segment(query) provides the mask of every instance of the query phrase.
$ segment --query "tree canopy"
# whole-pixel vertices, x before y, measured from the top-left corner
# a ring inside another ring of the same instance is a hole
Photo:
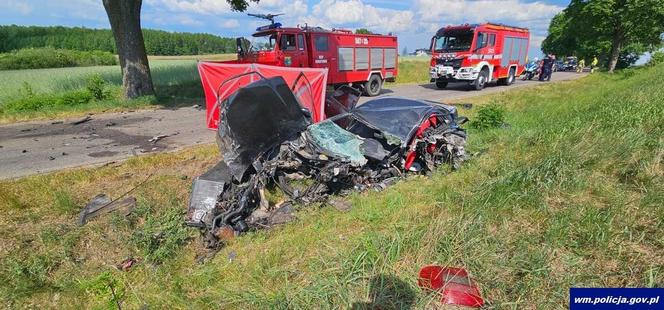
[[[372,32],[365,28],[359,28],[355,30],[355,33],[358,34],[373,34]]]
[[[633,64],[639,55],[646,51],[652,51],[659,48],[662,44],[662,33],[664,33],[664,1],[660,0],[572,0],[567,8],[553,18],[549,27],[549,33],[542,45],[543,52],[561,55],[574,55],[581,58],[591,59],[596,56],[604,62],[610,71]]]

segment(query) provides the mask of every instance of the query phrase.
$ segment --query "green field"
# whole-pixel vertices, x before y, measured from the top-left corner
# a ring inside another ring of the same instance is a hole
[[[255,232],[236,238],[212,258],[201,247],[198,230],[182,226],[191,180],[219,160],[216,146],[202,146],[175,153],[134,158],[120,164],[98,168],[76,169],[0,183],[0,305],[6,308],[32,307],[39,308],[115,308],[118,302],[123,308],[324,309],[353,308],[420,309],[429,307],[435,298],[418,290],[416,280],[418,268],[429,263],[465,267],[478,284],[489,309],[568,309],[569,287],[664,287],[664,278],[664,98],[664,65],[609,74],[600,73],[573,81],[510,90],[502,94],[468,99],[474,106],[459,112],[471,118],[468,149],[473,156],[458,172],[443,168],[429,177],[412,176],[382,192],[359,193],[349,197],[353,209],[343,213],[331,207],[301,207],[295,222],[274,229]],[[132,193],[139,205],[129,217],[114,213],[77,227],[78,210],[100,191],[115,197],[148,179]],[[471,128],[478,110],[489,102],[505,109],[507,126],[481,131]],[[115,266],[129,256],[140,262],[128,271],[118,271]]]
[[[431,58],[429,57],[422,57],[408,56],[399,58],[399,67],[398,76],[395,83],[386,83],[386,88],[396,84],[416,84],[429,83],[430,78],[429,75],[429,65]]]
[[[10,102],[18,100],[26,96],[26,86],[37,96],[51,96],[85,89],[89,77],[97,74],[107,81],[109,89],[115,94],[120,93],[121,75],[119,66],[102,66],[0,71],[0,123],[20,120],[37,119],[79,115],[91,112],[103,112],[160,106],[175,107],[187,105],[201,104],[203,95],[199,77],[195,64],[199,59],[212,60],[225,60],[235,58],[233,54],[221,54],[217,55],[189,56],[150,56],[151,71],[157,95],[156,100],[123,101],[116,98],[104,101],[96,101],[85,104],[66,106],[60,106],[18,111],[3,111],[3,107]],[[399,65],[399,74],[395,84],[424,83],[428,82],[428,57],[403,57]],[[389,87],[395,83],[387,83],[385,87]]]
[[[25,88],[29,87],[36,96],[50,96],[85,89],[88,77],[99,74],[107,82],[109,88],[115,93],[120,93],[121,75],[119,66],[105,66],[15,70],[0,71],[0,123],[9,121],[67,116],[95,112],[111,111],[154,106],[180,106],[201,103],[202,91],[196,66],[197,59],[220,60],[232,59],[236,55],[224,54],[218,55],[188,56],[158,56],[150,57],[150,63],[153,80],[157,94],[157,100],[153,101],[138,100],[134,101],[124,101],[116,98],[102,102],[92,102],[88,104],[72,106],[61,106],[31,111],[21,111],[13,113],[2,113],[2,107],[12,101],[20,99],[25,96]]]

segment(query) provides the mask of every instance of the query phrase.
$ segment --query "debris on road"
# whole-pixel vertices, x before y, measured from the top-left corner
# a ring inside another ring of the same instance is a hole
[[[93,119],[92,118],[89,114],[88,116],[85,117],[76,121],[72,122],[71,125],[79,125],[87,122]]]
[[[119,270],[127,272],[125,271],[127,271],[136,264],[138,263],[138,260],[131,257],[129,257],[121,262],[120,264],[116,265],[116,268]]]
[[[105,194],[99,194],[92,199],[81,211],[79,215],[79,225],[83,226],[91,219],[103,214],[109,213],[116,210],[122,210],[124,215],[128,215],[132,212],[136,205],[136,198],[130,197],[120,200],[112,200]]]
[[[179,132],[175,132],[177,133],[169,134],[164,134],[155,136],[148,140],[148,142],[150,142],[154,144],[158,142],[160,140],[167,137],[174,136],[179,134]]]
[[[465,151],[466,133],[460,126],[462,122],[454,107],[424,101],[390,97],[371,100],[356,108],[360,92],[344,85],[326,97],[324,111],[310,111],[302,107],[300,95],[305,91],[290,88],[282,77],[271,78],[262,78],[238,89],[220,104],[217,140],[223,160],[194,181],[186,221],[187,225],[199,227],[206,232],[206,245],[216,247],[224,239],[252,229],[268,227],[294,220],[294,204],[324,203],[333,195],[345,195],[355,191],[371,189],[382,190],[408,172],[426,174],[445,162],[457,167],[466,157]],[[264,191],[274,189],[282,192],[290,199],[276,207],[265,203]],[[325,115],[322,121],[313,124],[311,115]]]
[[[234,251],[230,251],[229,255],[228,253],[228,258],[229,262],[233,262],[236,258],[237,257],[237,253]]]
[[[444,267],[436,265],[430,265],[422,268],[419,273],[418,284],[422,289],[440,294],[442,304],[456,305],[470,307],[479,308],[483,306],[484,301],[480,295],[479,289],[476,283],[470,279],[466,270],[461,268],[448,267]]]
[[[473,105],[472,103],[455,103],[457,104],[453,104],[451,105],[458,106],[459,106],[463,108],[464,109],[472,109]]]

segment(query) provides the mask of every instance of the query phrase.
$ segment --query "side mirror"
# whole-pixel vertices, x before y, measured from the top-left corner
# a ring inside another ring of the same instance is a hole
[[[240,37],[236,38],[236,46],[238,55],[242,56],[243,55],[245,54],[244,43],[244,38]]]

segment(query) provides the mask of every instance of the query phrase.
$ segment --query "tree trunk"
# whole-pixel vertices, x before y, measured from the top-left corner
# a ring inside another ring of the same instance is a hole
[[[613,73],[617,64],[620,54],[624,39],[624,37],[621,30],[617,30],[613,35],[611,52],[609,57],[608,70],[609,73]]]
[[[123,94],[125,98],[134,98],[146,95],[154,95],[154,91],[140,23],[140,16],[142,0],[103,0],[103,4],[109,18],[116,45],[123,77]]]

